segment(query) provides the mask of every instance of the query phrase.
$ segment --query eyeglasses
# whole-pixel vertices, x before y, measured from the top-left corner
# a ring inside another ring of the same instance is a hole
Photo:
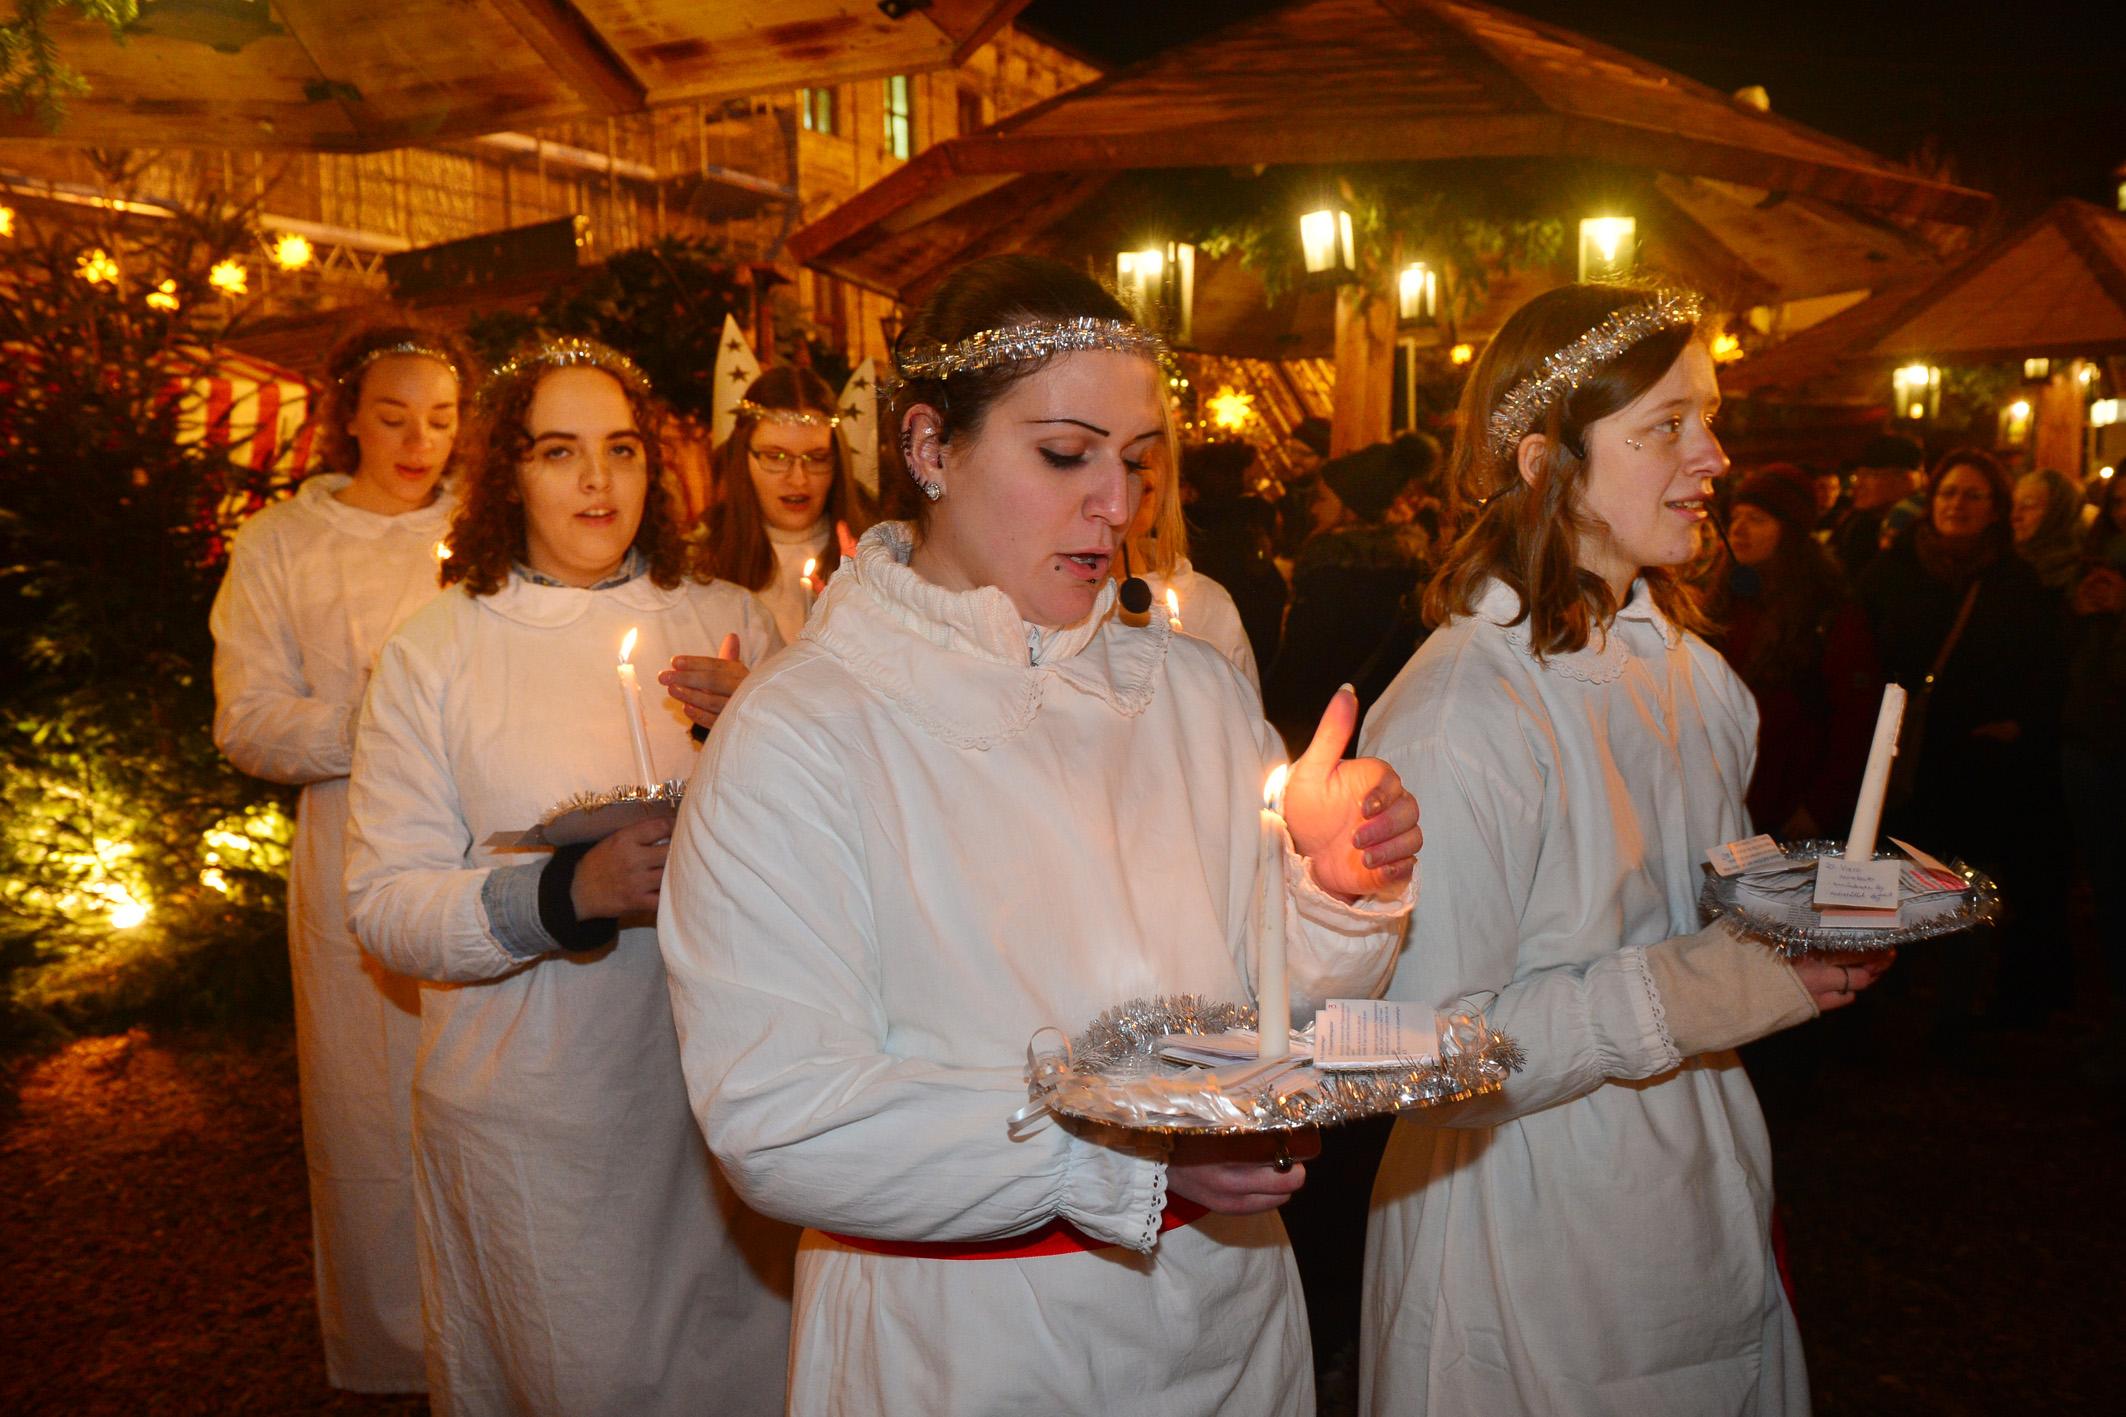
[[[749,454],[763,469],[778,475],[789,471],[794,464],[799,464],[807,474],[817,475],[831,472],[834,465],[833,450],[821,450],[799,454],[780,449],[749,449]]]

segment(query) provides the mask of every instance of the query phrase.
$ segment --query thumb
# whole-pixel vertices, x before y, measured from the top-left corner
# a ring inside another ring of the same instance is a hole
[[[1358,714],[1358,700],[1353,686],[1347,684],[1340,687],[1325,710],[1313,739],[1294,766],[1294,771],[1325,773],[1341,758],[1355,730]]]
[[[727,633],[720,645],[717,658],[728,660],[735,660],[739,658],[741,653],[740,639],[736,633]]]

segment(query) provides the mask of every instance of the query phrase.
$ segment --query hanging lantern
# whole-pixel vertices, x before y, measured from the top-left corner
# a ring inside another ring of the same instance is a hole
[[[2031,430],[2033,410],[2029,400],[2018,399],[2003,409],[2000,420],[1999,441],[2004,446],[2021,446],[2027,441]]]
[[[1940,392],[1940,371],[1938,367],[1921,364],[1913,364],[1897,369],[1893,375],[1893,388],[1898,416],[1911,421],[1924,421],[1938,413]]]
[[[1438,273],[1427,262],[1415,261],[1403,267],[1398,277],[1398,314],[1401,321],[1424,327],[1437,325],[1439,285]]]
[[[2043,382],[2049,379],[2051,371],[2051,359],[2044,357],[2036,357],[2023,359],[2023,378],[2030,383]]]
[[[1636,221],[1630,217],[1605,216],[1584,218],[1579,227],[1578,269],[1580,282],[1595,282],[1621,279],[1629,274],[1634,265],[1636,245]]]
[[[1117,254],[1117,294],[1139,322],[1164,334],[1176,344],[1187,344],[1191,341],[1195,247],[1188,242],[1168,241]]]
[[[1309,275],[1347,279],[1356,275],[1355,244],[1351,214],[1339,204],[1334,202],[1301,215],[1300,224],[1301,246],[1305,269]]]

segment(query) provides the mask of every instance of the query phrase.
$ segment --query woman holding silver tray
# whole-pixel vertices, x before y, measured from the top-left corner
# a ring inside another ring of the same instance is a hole
[[[445,591],[386,644],[364,706],[354,759],[348,889],[353,922],[365,948],[392,968],[422,980],[422,1038],[413,1080],[413,1147],[428,1373],[439,1413],[638,1414],[700,1410],[707,1393],[720,1414],[779,1413],[793,1233],[744,1210],[715,1174],[687,1106],[653,921],[671,818],[639,821],[604,838],[537,855],[501,847],[555,803],[585,790],[689,777],[697,755],[686,714],[657,695],[637,714],[617,668],[624,639],[645,662],[736,642],[736,658],[753,663],[780,644],[766,608],[740,587],[690,578],[657,442],[658,409],[639,370],[603,345],[564,340],[532,347],[496,371],[480,404],[480,445],[452,528]]]
[[[910,319],[897,348],[895,414],[905,468],[926,501],[918,520],[875,526],[824,593],[800,640],[732,700],[680,815],[660,924],[691,1095],[712,1149],[750,1203],[810,1229],[800,1250],[791,1354],[792,1412],[1312,1414],[1311,1366],[1297,1278],[1274,1211],[1305,1174],[1247,1138],[1170,1138],[1026,1116],[1028,1040],[1048,1026],[1073,1032],[1119,1001],[1165,993],[1247,1000],[1264,779],[1284,755],[1237,670],[1207,642],[1117,617],[1110,562],[1138,504],[1140,466],[1172,457],[1160,344],[1082,271],[1011,255],[959,270]],[[1291,1002],[1302,1019],[1325,997],[1377,993],[1399,946],[1419,840],[1416,804],[1379,762],[1340,761],[1357,703],[1341,694],[1285,792]]]
[[[1517,1412],[1803,1414],[1810,1406],[1799,1339],[1770,1248],[1771,1162],[1761,1112],[1733,1048],[1848,1003],[1888,963],[1783,957],[1720,926],[1699,929],[1698,888],[1706,849],[1750,834],[1743,802],[1756,750],[1757,711],[1748,689],[1702,639],[1693,602],[1669,569],[1686,564],[1727,460],[1711,428],[1720,400],[1700,299],[1683,291],[1577,284],[1539,295],[1510,317],[1471,372],[1452,472],[1456,497],[1475,506],[1426,604],[1437,629],[1368,716],[1364,747],[1391,762],[1422,799],[1431,836],[1426,891],[1388,996],[1477,1010],[1524,1047],[1528,1064],[1492,1096],[1399,1120],[1376,1182],[1368,1243],[1362,1410],[1411,1417]]]

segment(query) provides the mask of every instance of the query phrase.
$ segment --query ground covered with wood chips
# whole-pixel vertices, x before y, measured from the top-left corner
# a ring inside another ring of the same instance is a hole
[[[2121,1312],[2126,1312],[2126,1158],[2119,1088],[2088,1069],[2097,1019],[2087,1012],[2052,1031],[1982,1034],[1960,1053],[1930,1052],[1925,991],[1886,994],[1869,1013],[1828,1020],[1803,1055],[1760,1059],[1778,1154],[1778,1185],[1818,1412],[1826,1414],[1978,1414],[2115,1409]],[[310,1297],[309,1235],[291,1037],[282,1030],[241,1037],[134,1032],[0,1065],[0,1348],[0,1413],[208,1414],[425,1411],[422,1400],[338,1394],[326,1386]]]

